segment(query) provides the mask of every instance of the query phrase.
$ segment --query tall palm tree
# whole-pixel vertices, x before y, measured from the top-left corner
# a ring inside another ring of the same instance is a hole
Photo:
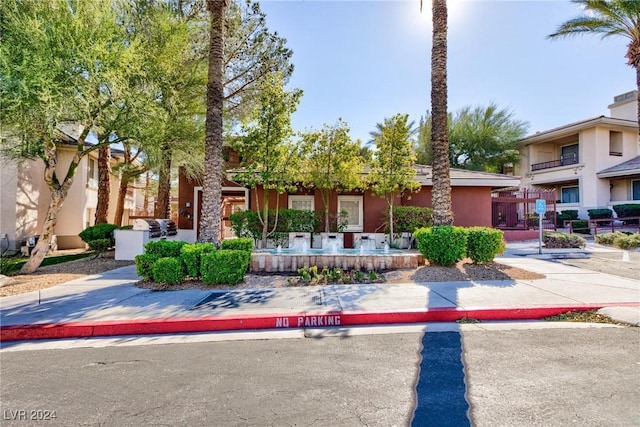
[[[640,1],[634,0],[572,0],[572,2],[580,5],[585,14],[571,19],[560,25],[555,33],[548,35],[547,38],[554,39],[585,34],[599,34],[603,38],[611,36],[622,36],[629,39],[625,56],[628,60],[628,64],[636,69],[637,100],[638,102],[637,119],[640,126],[640,5]]]
[[[199,240],[218,244],[220,240],[220,234],[223,160],[222,150],[223,120],[223,108],[224,92],[223,87],[224,35],[224,19],[229,0],[207,0],[207,10],[211,13],[207,97],[205,136],[205,159],[206,171],[203,181],[203,190],[202,211],[200,221],[200,233]]]
[[[447,7],[446,0],[432,0],[432,15],[433,25],[431,71],[431,94],[432,128],[431,138],[432,152],[433,184],[432,190],[433,220],[433,225],[453,225],[453,219],[450,174],[447,105]]]

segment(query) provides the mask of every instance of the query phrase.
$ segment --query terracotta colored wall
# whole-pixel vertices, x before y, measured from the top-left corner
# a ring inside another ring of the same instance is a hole
[[[491,226],[491,189],[487,187],[453,187],[452,192],[452,205],[454,213],[454,224],[462,226]],[[179,209],[178,228],[183,229],[193,229],[193,222],[186,215],[193,215],[194,200],[192,200],[194,187],[201,185],[197,182],[187,179],[180,170],[179,189]],[[387,208],[386,201],[382,198],[373,195],[370,191],[366,191],[363,198],[364,216],[364,232],[382,232],[382,214]],[[423,187],[420,191],[402,199],[398,198],[395,203],[410,206],[432,207],[430,187]],[[252,210],[256,210],[256,191],[260,200],[260,206],[262,206],[263,190],[259,188],[250,192],[249,206]],[[300,191],[294,194],[315,194],[315,210],[323,210],[323,205],[322,197],[319,191]],[[331,213],[335,213],[337,209],[337,194],[332,192],[329,203]],[[288,208],[288,194],[281,194],[279,208]],[[271,208],[276,209],[276,193],[272,190],[270,196],[269,204]],[[186,208],[186,202],[191,204],[190,208]]]
[[[460,226],[491,226],[491,187],[452,187],[452,207],[454,214],[454,224]],[[411,206],[432,207],[431,194],[431,187],[424,187],[417,193],[412,193],[409,198],[402,200],[404,205]]]
[[[178,194],[178,218],[177,225],[179,229],[183,229],[192,230],[194,226],[192,218],[194,213],[194,188],[201,185],[199,182],[189,179],[185,176],[182,167],[179,171]],[[190,205],[190,207],[186,207],[187,201]]]

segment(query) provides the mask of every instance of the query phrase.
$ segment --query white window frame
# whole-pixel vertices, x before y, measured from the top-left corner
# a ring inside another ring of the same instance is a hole
[[[359,219],[358,224],[351,224],[347,225],[344,231],[351,232],[362,232],[364,228],[364,212],[363,205],[364,197],[356,195],[345,195],[343,196],[339,195],[337,203],[338,215],[342,211],[341,206],[341,202],[346,201],[355,201],[359,202]]]
[[[313,195],[288,195],[288,208],[290,209],[294,209],[293,206],[293,202],[298,201],[309,201],[311,202],[311,206],[310,211],[314,211],[315,209],[315,199]]]

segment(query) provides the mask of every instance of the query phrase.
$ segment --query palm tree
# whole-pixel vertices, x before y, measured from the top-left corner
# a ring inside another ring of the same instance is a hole
[[[200,220],[200,233],[199,240],[218,244],[220,240],[220,234],[222,187],[222,178],[223,158],[222,154],[223,116],[223,108],[224,92],[223,87],[224,19],[226,10],[228,6],[228,0],[207,0],[207,10],[211,13],[209,58],[207,92],[207,100],[205,134],[205,159],[206,171],[203,181],[202,212]]]
[[[432,0],[432,15],[433,25],[431,71],[431,95],[432,129],[431,137],[432,153],[433,183],[432,191],[433,219],[433,225],[453,225],[453,217],[451,197],[447,105],[447,9],[446,0]]]
[[[569,20],[560,25],[555,33],[546,36],[551,39],[580,35],[585,33],[600,34],[603,38],[611,36],[622,36],[628,38],[627,52],[625,56],[628,60],[628,64],[636,69],[637,100],[638,104],[637,119],[640,126],[640,5],[640,1],[634,0],[613,0],[609,1],[599,0],[571,0],[576,4],[580,5],[585,14]]]

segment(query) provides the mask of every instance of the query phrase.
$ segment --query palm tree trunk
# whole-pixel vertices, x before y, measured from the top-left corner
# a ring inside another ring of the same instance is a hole
[[[95,224],[108,223],[108,216],[110,195],[111,183],[110,181],[111,173],[110,159],[111,161],[110,147],[107,143],[98,149],[98,176],[99,174],[98,186],[97,203],[95,217]]]
[[[637,63],[634,67],[636,71],[636,75],[637,95],[637,114],[638,134],[638,142],[640,145],[640,63]]]
[[[433,225],[453,225],[453,213],[451,207],[451,196],[447,110],[447,11],[446,0],[432,0],[433,38],[431,65],[431,77],[432,131],[431,139],[432,143],[433,175],[432,201],[433,209]]]
[[[207,0],[207,8],[211,15],[207,95],[207,102],[205,136],[205,158],[206,172],[203,180],[202,213],[200,219],[200,232],[199,241],[211,242],[218,245],[220,241],[220,224],[221,220],[220,209],[222,194],[222,181],[223,159],[222,151],[223,119],[223,102],[224,98],[223,81],[224,68],[223,64],[224,42],[224,22],[225,12],[228,5],[228,0]]]

